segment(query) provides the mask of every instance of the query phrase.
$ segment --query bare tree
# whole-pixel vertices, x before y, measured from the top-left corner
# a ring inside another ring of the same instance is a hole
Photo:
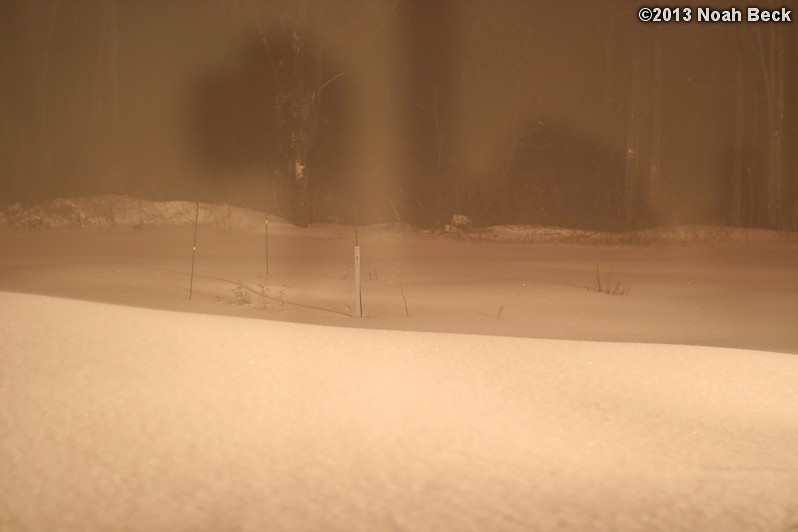
[[[465,9],[464,32],[470,45],[463,67],[463,84],[467,74],[469,83],[462,88],[463,101],[465,144],[476,149],[467,149],[464,158],[472,166],[478,166],[478,172],[496,177],[489,182],[491,187],[476,191],[476,205],[485,205],[487,199],[494,199],[493,213],[485,213],[504,221],[521,218],[525,220],[535,219],[539,215],[520,196],[520,192],[514,189],[512,179],[513,165],[529,128],[543,124],[543,112],[545,108],[544,81],[535,67],[540,52],[533,44],[537,16],[528,3],[493,2],[480,1],[469,4]]]
[[[33,72],[33,89],[35,97],[38,152],[35,156],[37,160],[36,169],[40,182],[52,184],[52,156],[50,142],[49,100],[49,82],[50,60],[55,25],[57,18],[59,3],[51,0],[30,0],[27,4],[30,41],[31,65]]]
[[[767,120],[767,165],[768,169],[767,186],[767,217],[768,225],[773,228],[780,228],[785,225],[787,212],[784,203],[785,197],[784,190],[785,178],[784,155],[785,115],[785,51],[783,31],[775,24],[755,26],[752,30],[756,41],[761,77],[765,90],[766,99],[765,103]]]
[[[118,59],[119,41],[118,18],[118,0],[107,0],[103,5],[100,34],[97,46],[97,54],[95,86],[95,92],[92,99],[91,121],[94,128],[94,137],[89,137],[86,156],[89,165],[101,161],[100,169],[103,174],[98,183],[104,188],[103,192],[110,192],[117,183],[120,162],[119,151],[119,116]]]
[[[738,52],[735,62],[734,87],[734,126],[732,170],[730,178],[730,189],[729,222],[738,226],[743,224],[743,185],[746,173],[745,166],[745,147],[746,105],[744,78],[744,64],[742,55]],[[746,219],[746,223],[750,223],[750,219]]]
[[[662,37],[660,27],[655,27],[653,33],[653,51],[652,64],[653,72],[651,102],[651,149],[649,169],[648,197],[649,201],[649,207],[654,213],[658,210],[661,199],[662,189],[661,149],[662,143],[662,85],[663,81],[662,60]]]
[[[314,93],[307,88],[319,86],[321,56],[320,49],[308,50],[308,4],[307,0],[299,0],[299,7],[293,25],[291,35],[291,55],[282,59],[282,67],[283,79],[287,82],[277,98],[277,110],[287,124],[290,136],[290,154],[293,171],[294,185],[293,195],[294,211],[294,222],[303,227],[309,224],[310,215],[308,155],[313,144],[318,126],[319,93]],[[306,64],[307,59],[311,59],[311,64]],[[312,77],[306,81],[306,74]]]
[[[632,229],[636,221],[636,207],[638,190],[641,128],[642,115],[641,104],[641,60],[639,48],[636,42],[633,50],[631,84],[626,143],[623,203],[624,222],[627,229]],[[634,34],[637,40],[637,33]]]
[[[321,25],[324,15],[325,1],[296,0],[277,7],[284,11],[278,15],[282,25],[277,28],[264,28],[264,21],[270,18],[261,11],[262,6],[256,2],[240,2],[233,0],[225,0],[222,4],[227,13],[239,13],[252,19],[248,23],[253,22],[263,48],[274,87],[274,109],[281,135],[285,136],[285,148],[289,161],[291,175],[290,190],[292,209],[290,217],[294,223],[300,226],[307,226],[311,220],[310,169],[310,157],[319,127],[322,93],[327,86],[344,74],[337,74],[323,81],[323,63]]]

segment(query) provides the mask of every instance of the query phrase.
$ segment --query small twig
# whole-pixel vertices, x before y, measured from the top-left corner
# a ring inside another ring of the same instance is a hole
[[[315,93],[315,99],[319,99],[324,88],[325,88],[334,81],[343,76],[345,74],[342,72],[332,77],[322,84]]]

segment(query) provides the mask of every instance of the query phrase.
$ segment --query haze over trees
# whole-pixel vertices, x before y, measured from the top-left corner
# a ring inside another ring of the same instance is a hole
[[[451,0],[309,1],[202,0],[164,4],[124,1],[65,3],[52,0],[13,1],[0,5],[0,195],[5,205],[67,195],[118,193],[151,198],[208,199],[238,203],[278,213],[300,225],[332,219],[371,221],[396,220],[440,227],[456,213],[471,215],[477,224],[521,223],[604,229],[622,229],[679,223],[711,223],[798,230],[798,102],[789,96],[798,90],[798,39],[794,24],[639,23],[634,2],[532,4],[519,1]]]

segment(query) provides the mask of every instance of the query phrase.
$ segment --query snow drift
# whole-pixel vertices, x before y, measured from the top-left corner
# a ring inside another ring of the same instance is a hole
[[[579,342],[451,334],[352,329],[161,311],[2,292],[0,308],[0,531],[380,530],[786,530],[798,524],[798,358],[789,354],[684,346]]]

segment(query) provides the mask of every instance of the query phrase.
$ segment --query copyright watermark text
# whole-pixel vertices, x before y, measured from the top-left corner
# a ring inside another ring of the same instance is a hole
[[[768,10],[755,7],[748,7],[743,9],[731,8],[721,10],[707,7],[641,7],[638,11],[638,18],[641,22],[650,23],[664,23],[677,22],[688,23],[692,22],[701,23],[792,23],[792,14],[791,10],[783,7],[775,10]]]

